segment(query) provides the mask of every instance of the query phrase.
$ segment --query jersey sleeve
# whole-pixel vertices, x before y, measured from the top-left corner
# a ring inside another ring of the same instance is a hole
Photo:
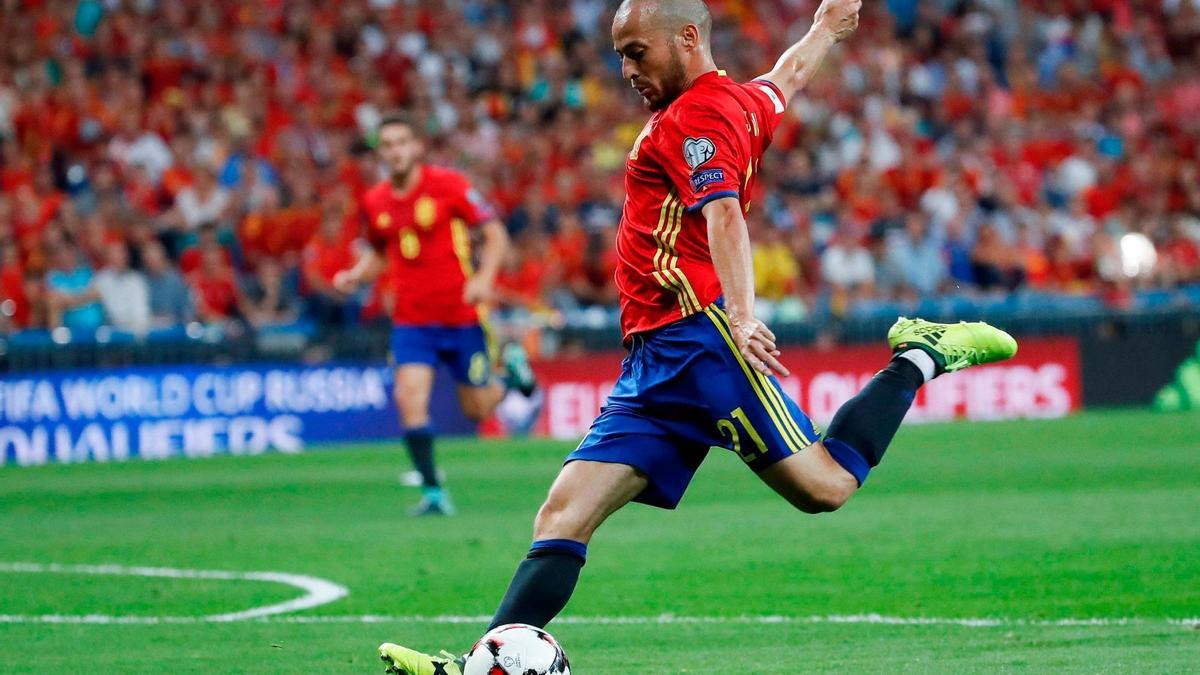
[[[691,105],[663,118],[659,126],[655,149],[660,164],[674,186],[681,201],[688,212],[698,211],[711,201],[723,198],[739,198],[750,163],[750,140],[744,113],[737,105],[729,107],[735,114],[729,114],[725,108],[710,101],[703,105]]]
[[[455,216],[463,219],[469,227],[477,227],[496,218],[495,212],[478,190],[470,184],[469,180],[464,176],[455,174],[451,184],[450,197],[451,206]]]
[[[761,121],[760,126],[768,145],[772,139],[777,128],[784,118],[786,110],[786,99],[776,85],[766,80],[755,80],[742,85],[749,91],[751,98],[759,105],[758,114]]]

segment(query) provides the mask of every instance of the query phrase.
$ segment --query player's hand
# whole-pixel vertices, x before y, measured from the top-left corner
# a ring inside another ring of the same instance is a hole
[[[862,6],[862,0],[823,0],[816,14],[815,24],[831,32],[837,42],[847,39],[855,31],[859,22],[859,13]]]
[[[351,295],[356,292],[359,286],[359,280],[354,276],[350,270],[344,270],[337,273],[332,280],[332,284],[335,290],[345,295]]]
[[[485,279],[476,276],[468,279],[464,285],[463,294],[463,302],[468,305],[476,305],[490,302],[494,296],[492,283]]]
[[[733,331],[733,336],[736,344],[743,357],[749,365],[765,375],[775,374],[782,377],[790,376],[790,372],[778,359],[780,352],[776,346],[776,336],[760,321],[752,317],[741,317],[731,314],[730,321]]]

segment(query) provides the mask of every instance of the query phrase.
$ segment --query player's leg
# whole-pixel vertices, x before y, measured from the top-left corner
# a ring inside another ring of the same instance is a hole
[[[565,607],[575,587],[586,558],[587,546],[596,530],[607,517],[643,492],[649,483],[646,476],[633,467],[621,464],[575,460],[565,465],[553,485],[547,499],[535,517],[534,542],[526,558],[521,562],[497,611],[490,627],[514,623],[520,623],[543,627]]]
[[[434,458],[434,441],[430,413],[430,402],[434,381],[437,359],[435,327],[398,327],[393,330],[391,342],[392,358],[396,365],[394,395],[401,423],[405,430],[405,444],[414,469],[419,475],[419,481],[422,491],[422,499],[412,511],[415,515],[449,513],[452,509],[443,489]]]
[[[435,373],[431,365],[410,363],[397,367],[395,374],[395,399],[405,431],[404,439],[414,470],[419,474],[422,499],[412,510],[413,515],[449,514],[453,509],[442,485],[435,459],[434,440],[429,408]]]
[[[758,473],[760,479],[796,508],[803,512],[813,514],[833,511],[841,507],[859,487],[857,480],[828,453],[822,442],[818,441],[798,453],[785,458]]]
[[[825,434],[824,445],[830,455],[862,484],[871,468],[878,465],[912,404],[918,389],[940,375],[973,366],[1002,361],[1013,357],[1017,351],[1017,343],[1010,335],[985,323],[941,324],[901,317],[889,330],[888,342],[893,351],[893,359],[862,390],[839,409]]]
[[[1009,359],[1016,353],[1016,342],[1007,334],[986,324],[939,324],[901,318],[889,332],[889,344],[893,349],[893,358],[862,390],[839,409],[822,440],[760,472],[761,479],[798,508],[811,514],[838,509],[865,481],[871,469],[879,464],[908,412],[919,389],[935,377],[971,366]],[[788,398],[788,407],[793,415],[804,415]]]
[[[1016,342],[1005,333],[985,324],[934,324],[918,320],[901,319],[888,334],[894,353],[892,360],[853,398],[840,408],[821,442],[810,420],[781,389],[776,379],[765,377],[748,366],[734,345],[728,319],[718,305],[705,312],[725,343],[724,352],[717,341],[714,351],[735,364],[721,370],[732,374],[740,370],[744,378],[733,377],[723,386],[713,386],[713,410],[733,409],[728,418],[717,421],[723,446],[733,448],[764,481],[796,507],[810,514],[838,509],[863,484],[871,468],[878,464],[908,411],[919,388],[938,375],[974,365],[1007,359],[1016,353]]]
[[[471,420],[479,423],[491,416],[498,406],[511,391],[522,396],[530,399],[536,393],[536,381],[523,349],[516,343],[509,344],[502,350],[498,349],[485,323],[479,325],[448,330],[439,353],[458,383],[458,396],[463,413]],[[493,372],[499,353],[500,373]]]

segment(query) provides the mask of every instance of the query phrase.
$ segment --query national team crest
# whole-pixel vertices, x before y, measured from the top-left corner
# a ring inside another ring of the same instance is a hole
[[[694,138],[689,137],[684,140],[683,151],[685,159],[689,166],[694,170],[711,160],[716,155],[716,146],[708,137]]]
[[[414,219],[419,226],[425,229],[431,228],[435,223],[437,215],[437,204],[435,200],[427,196],[422,196],[416,203],[414,207]]]

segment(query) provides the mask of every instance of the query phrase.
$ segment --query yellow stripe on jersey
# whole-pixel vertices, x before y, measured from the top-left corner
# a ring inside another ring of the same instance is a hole
[[[681,289],[690,304],[691,310],[684,314],[688,315],[700,312],[702,308],[694,290],[686,275],[678,266],[679,255],[676,249],[676,243],[683,226],[684,206],[679,202],[676,213],[675,230],[669,235],[668,248],[670,254],[667,260],[667,266],[678,279],[681,284]]]
[[[682,272],[671,262],[673,255],[671,232],[677,233],[681,226],[683,207],[672,190],[664,200],[660,213],[660,220],[653,234],[657,247],[653,260],[654,266],[654,276],[660,285],[675,292],[681,311],[681,315],[685,317],[700,311],[699,303],[695,298],[690,286]]]
[[[474,273],[471,250],[470,235],[465,222],[461,219],[456,218],[451,221],[451,229],[453,248],[465,278],[470,278]]]
[[[721,308],[714,305],[705,311],[721,333],[775,424],[789,447],[794,453],[812,444],[791,415],[779,392],[765,375],[750,367],[745,360],[732,337],[732,329],[727,317]]]

